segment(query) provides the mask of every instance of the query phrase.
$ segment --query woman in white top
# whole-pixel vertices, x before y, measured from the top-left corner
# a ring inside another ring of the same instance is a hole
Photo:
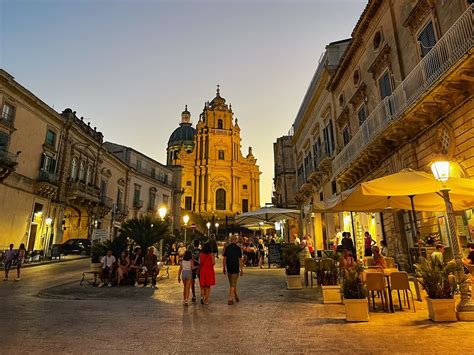
[[[188,249],[184,254],[183,258],[180,264],[180,267],[178,275],[178,280],[179,284],[183,279],[183,287],[184,285],[183,294],[183,305],[188,306],[188,299],[189,299],[192,280],[192,271],[195,269],[194,262],[192,258],[192,252]]]

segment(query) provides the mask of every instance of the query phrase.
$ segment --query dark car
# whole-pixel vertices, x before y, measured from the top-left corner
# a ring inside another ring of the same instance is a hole
[[[61,251],[63,255],[74,254],[86,255],[90,255],[91,253],[91,241],[87,239],[70,239],[62,244],[61,247]]]

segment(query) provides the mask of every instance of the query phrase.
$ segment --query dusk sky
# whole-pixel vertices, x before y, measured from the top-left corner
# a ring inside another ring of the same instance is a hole
[[[110,1],[0,0],[0,66],[15,77],[17,81],[59,112],[69,106],[102,132],[106,140],[130,146],[166,164],[166,147],[169,136],[179,123],[181,112],[187,104],[195,124],[206,100],[211,100],[215,95],[216,84],[221,84],[221,94],[232,106],[242,131],[242,152],[245,156],[251,145],[261,168],[261,205],[270,202],[273,176],[273,143],[277,137],[287,133],[294,119],[324,48],[330,42],[348,38],[368,0],[351,0],[273,1],[267,0],[241,1]]]

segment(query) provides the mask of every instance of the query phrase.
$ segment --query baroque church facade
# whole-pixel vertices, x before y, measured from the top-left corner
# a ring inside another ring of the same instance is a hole
[[[226,100],[220,96],[220,90],[218,85],[216,96],[212,101],[206,102],[195,128],[192,126],[191,115],[187,108],[183,111],[180,125],[170,136],[167,149],[167,165],[177,165],[182,166],[182,189],[181,206],[183,210],[196,214],[204,220],[222,219],[260,208],[260,171],[250,146],[246,157],[241,152],[241,131],[230,105],[226,104]]]

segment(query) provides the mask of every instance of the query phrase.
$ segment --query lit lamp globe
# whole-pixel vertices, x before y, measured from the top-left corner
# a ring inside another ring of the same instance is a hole
[[[46,218],[45,222],[48,227],[52,225],[52,221],[53,221],[51,217],[47,217],[49,218]]]
[[[167,213],[167,209],[166,207],[162,207],[160,208],[159,208],[158,212],[161,219],[164,220],[165,217]]]
[[[190,219],[189,215],[184,215],[183,217],[183,221],[185,225],[187,225]]]
[[[206,225],[209,230],[211,226],[211,223],[209,222],[207,222]]]
[[[434,176],[438,181],[445,182],[449,179],[450,175],[450,162],[448,161],[436,161],[431,164],[431,169]]]
[[[215,227],[218,228],[219,227],[219,223],[215,223]]]

